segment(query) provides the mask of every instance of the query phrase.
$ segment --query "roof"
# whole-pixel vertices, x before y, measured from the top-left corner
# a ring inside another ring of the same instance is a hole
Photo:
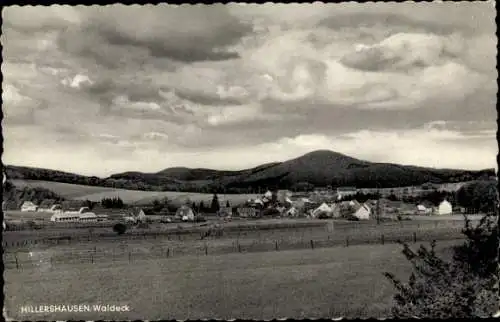
[[[79,217],[82,218],[97,218],[97,215],[93,213],[83,213],[82,215],[81,213]]]
[[[32,206],[36,206],[36,204],[31,201],[24,201],[22,205],[25,206],[23,205]]]

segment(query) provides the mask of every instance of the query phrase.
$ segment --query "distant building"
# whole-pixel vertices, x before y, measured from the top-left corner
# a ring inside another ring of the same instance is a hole
[[[189,206],[183,205],[176,211],[176,213],[175,217],[179,218],[183,221],[194,221],[194,213],[192,209]]]
[[[54,222],[78,222],[80,218],[80,214],[76,213],[64,213],[60,212],[62,213],[57,213],[53,215],[52,215],[50,220]]]
[[[354,206],[357,208],[354,213],[353,215],[360,220],[366,220],[370,219],[371,211],[370,207],[365,203],[365,204],[358,205]]]
[[[237,210],[237,214],[241,217],[256,217],[257,215],[257,211],[255,208],[251,207],[239,207]]]
[[[232,208],[230,207],[221,207],[218,212],[218,215],[224,217],[232,216]]]
[[[143,223],[147,221],[147,217],[143,209],[141,208],[133,208],[130,213],[130,216],[135,218],[135,221],[138,222],[143,222]]]
[[[320,216],[331,217],[333,216],[333,213],[332,208],[325,203],[322,203],[321,205],[312,211],[311,216],[313,218],[319,218]]]
[[[293,217],[297,217],[299,215],[299,211],[296,209],[298,208],[296,208],[292,206],[292,207],[285,211],[284,214],[286,216]]]
[[[340,200],[344,198],[344,197],[353,196],[357,194],[357,190],[356,187],[338,187],[336,190],[337,199]]]
[[[264,195],[264,197],[268,199],[269,200],[271,200],[273,196],[273,193],[272,192],[268,190]]]
[[[453,208],[451,204],[451,203],[446,200],[443,200],[436,209],[436,215],[448,215],[452,214]]]
[[[418,204],[420,205],[417,205],[417,214],[420,215],[428,215],[432,213],[432,208],[429,208],[422,204]]]
[[[36,212],[38,207],[37,205],[30,201],[25,201],[22,205],[21,207],[21,211],[26,212]]]

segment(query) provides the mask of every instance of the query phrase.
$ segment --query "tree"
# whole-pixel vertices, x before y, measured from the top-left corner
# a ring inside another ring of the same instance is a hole
[[[214,194],[211,202],[211,206],[210,209],[213,213],[217,213],[220,209],[220,205],[219,203],[217,194]]]
[[[499,299],[498,294],[498,222],[496,216],[485,215],[475,228],[467,219],[463,232],[467,239],[463,244],[453,248],[453,258],[449,260],[443,260],[435,253],[436,242],[431,243],[431,249],[421,246],[417,252],[412,251],[407,244],[403,244],[403,254],[412,264],[414,269],[407,283],[403,283],[390,273],[384,273],[398,291],[395,297],[396,304],[392,311],[395,318],[409,318],[413,317],[424,318],[469,318],[490,316],[498,310]]]
[[[496,208],[498,203],[497,194],[497,182],[492,180],[480,180],[462,186],[456,193],[456,200],[459,205],[465,208],[467,212],[493,212]]]
[[[118,223],[113,226],[113,231],[117,233],[119,235],[121,235],[125,233],[127,229],[127,226],[125,224],[121,223]]]
[[[199,206],[198,205],[199,212],[205,212],[206,209],[203,201],[200,201]]]
[[[226,207],[229,208],[231,207],[229,200],[227,200],[226,203]]]

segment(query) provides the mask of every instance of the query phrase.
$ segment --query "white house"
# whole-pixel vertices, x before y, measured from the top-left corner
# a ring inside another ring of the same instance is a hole
[[[83,213],[79,215],[79,221],[84,222],[94,222],[98,220],[98,218],[96,214],[95,213],[87,212],[88,213]]]
[[[176,211],[176,217],[180,217],[182,221],[194,221],[194,213],[192,209],[189,206],[183,205]]]
[[[359,205],[358,209],[355,211],[354,216],[359,219],[362,220],[367,220],[370,218],[371,210],[369,206],[365,204]]]
[[[448,215],[452,214],[452,208],[453,210],[451,203],[446,200],[443,200],[439,205],[436,210],[436,214],[439,215]]]
[[[264,195],[264,197],[270,200],[271,200],[273,196],[272,192],[268,190]]]
[[[64,213],[60,212],[62,213],[56,213],[51,216],[50,220],[54,222],[78,222],[80,219],[80,214],[76,213]]]
[[[22,205],[21,207],[21,211],[26,212],[36,212],[38,207],[38,206],[33,203],[34,202],[29,201],[25,201]]]
[[[311,213],[311,217],[313,218],[317,218],[322,214],[327,215],[325,216],[331,217],[333,213],[332,208],[325,203],[323,203]]]

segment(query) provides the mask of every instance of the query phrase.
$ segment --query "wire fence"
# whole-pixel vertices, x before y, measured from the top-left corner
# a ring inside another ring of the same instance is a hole
[[[136,244],[104,245],[97,243],[92,246],[91,244],[81,245],[77,248],[70,244],[66,247],[41,249],[34,248],[22,251],[8,252],[4,254],[4,264],[6,269],[21,269],[37,267],[51,268],[67,264],[89,264],[113,262],[134,262],[144,260],[156,260],[174,258],[185,256],[201,256],[218,255],[234,253],[245,253],[313,249],[331,247],[347,247],[366,244],[381,245],[399,242],[413,243],[430,241],[434,240],[439,241],[463,239],[461,228],[442,227],[434,230],[424,229],[411,231],[405,230],[393,230],[379,231],[371,230],[336,231],[325,234],[320,238],[308,235],[302,237],[295,235],[269,236],[260,239],[252,238],[232,238],[201,240],[182,241],[165,238],[147,243],[141,242]]]

